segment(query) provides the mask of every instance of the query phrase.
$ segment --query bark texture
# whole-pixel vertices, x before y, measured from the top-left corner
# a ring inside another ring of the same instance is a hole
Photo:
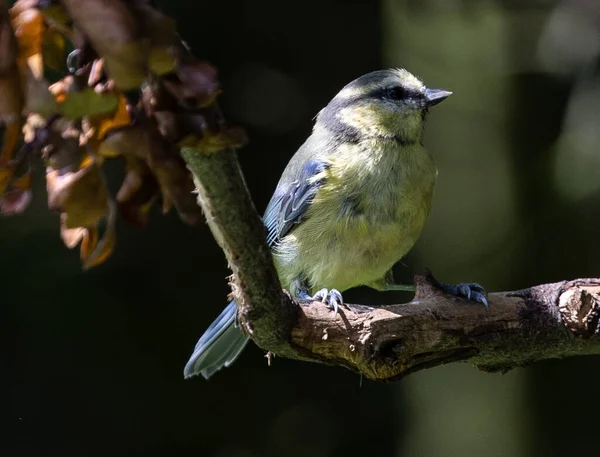
[[[314,304],[304,309],[292,333],[292,343],[321,360],[355,370],[374,380],[393,380],[418,370],[455,361],[468,361],[484,371],[502,372],[543,359],[600,353],[597,335],[600,312],[600,279],[582,279],[535,286],[521,291],[493,293],[489,295],[489,309],[446,294],[438,288],[430,273],[415,276],[417,291],[414,302],[366,310],[363,306],[346,312],[336,318],[324,305]]]

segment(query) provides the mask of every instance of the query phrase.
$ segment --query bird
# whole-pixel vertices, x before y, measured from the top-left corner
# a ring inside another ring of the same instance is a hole
[[[400,290],[414,291],[414,285],[395,284],[391,268],[408,253],[419,237],[430,211],[438,171],[433,156],[423,145],[423,132],[430,108],[447,99],[453,92],[426,87],[421,79],[401,67],[374,71],[363,75],[344,86],[317,115],[311,134],[292,157],[284,170],[263,216],[267,239],[282,287],[302,303],[321,301],[337,313],[343,302],[342,291],[359,286],[367,286],[379,291]],[[224,367],[228,367],[237,359],[249,340],[236,325],[236,302],[232,300],[201,337],[184,369],[184,378],[200,375],[207,379]],[[469,282],[455,285],[440,283],[445,292],[487,305],[485,288],[476,283]]]

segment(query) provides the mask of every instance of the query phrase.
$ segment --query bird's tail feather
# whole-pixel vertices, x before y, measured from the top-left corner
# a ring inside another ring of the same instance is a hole
[[[236,359],[242,351],[247,343],[249,338],[241,333],[236,324],[236,303],[232,300],[218,317],[210,326],[201,337],[196,345],[193,353],[186,365],[184,369],[184,377],[189,378],[201,374],[206,379],[224,367],[230,366]]]

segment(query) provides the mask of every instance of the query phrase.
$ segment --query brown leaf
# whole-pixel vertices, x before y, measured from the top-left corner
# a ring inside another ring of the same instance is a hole
[[[217,72],[210,64],[191,58],[187,58],[178,67],[176,71],[176,78],[171,75],[161,78],[162,82],[167,89],[176,99],[180,101],[182,106],[188,106],[196,108],[201,108],[210,105],[220,93],[220,84],[217,77]]]
[[[120,100],[117,92],[96,92],[92,87],[86,87],[80,90],[75,85],[73,76],[67,76],[49,87],[50,92],[55,96],[57,107],[57,113],[69,119],[79,119],[85,116],[90,116],[113,113],[118,108]]]
[[[129,158],[127,162],[127,173],[120,189],[117,195],[117,200],[119,204],[119,211],[123,219],[137,226],[141,227],[147,224],[150,209],[156,200],[159,194],[159,187],[155,178],[146,164],[139,159]]]
[[[76,247],[80,243],[84,237],[88,236],[88,230],[84,228],[67,229],[62,222],[62,220],[67,216],[61,214],[61,224],[60,232],[63,242],[67,248],[72,249]]]
[[[141,34],[140,25],[125,3],[120,0],[63,0],[62,3],[65,7],[74,21],[76,27],[82,30],[89,40],[100,57],[104,59],[109,76],[115,80],[116,87],[123,91],[137,89],[146,78],[148,65],[149,51],[148,43]]]
[[[21,79],[17,62],[18,46],[5,4],[0,9],[0,122],[9,123],[20,122],[21,115],[24,104],[24,95],[21,83]]]
[[[25,211],[29,205],[32,199],[32,191],[28,190],[14,189],[0,196],[0,214],[7,216],[19,214]]]
[[[100,58],[101,59],[95,59],[92,64],[90,70],[88,78],[88,86],[94,87],[98,84],[104,75],[104,60]]]
[[[191,225],[195,224],[202,219],[201,211],[192,192],[195,189],[191,175],[187,169],[183,160],[179,155],[178,149],[173,145],[163,140],[156,131],[151,130],[155,127],[146,124],[142,125],[141,121],[137,125],[114,131],[103,141],[98,151],[102,155],[133,157],[143,160],[147,165],[159,184],[164,202],[173,202],[182,220]]]
[[[85,228],[81,227],[68,229],[63,222],[65,213],[61,214],[61,227],[60,232],[64,245],[70,249],[76,247],[81,241],[80,250],[80,257],[83,269],[87,270],[102,263],[108,259],[114,250],[116,242],[115,226],[116,214],[113,202],[110,202],[106,229],[103,236],[100,238],[98,227],[91,227]]]
[[[54,169],[49,171],[46,175],[48,198],[48,205],[51,210],[67,214],[64,223],[66,228],[87,227],[95,226],[101,219],[107,215],[108,207],[108,192],[100,169],[95,163],[84,167],[75,172],[63,171]]]
[[[37,8],[40,1],[38,0],[16,0],[13,4],[9,11],[11,19],[13,19],[25,11],[30,9]]]
[[[42,45],[47,26],[44,15],[30,2],[24,2],[17,8],[10,8],[11,23],[18,43],[18,54],[17,61],[21,74],[26,67],[35,79],[43,79],[44,69],[42,54]],[[29,9],[24,7],[30,5]]]
[[[81,241],[80,254],[84,270],[104,262],[114,250],[115,238],[116,207],[109,195],[104,177],[100,168],[95,161],[87,159],[83,161],[78,171],[69,171],[70,167],[59,169],[49,169],[46,175],[48,198],[48,205],[50,209],[61,213],[61,236],[67,248],[73,248]],[[98,225],[106,219],[106,230],[100,239]]]
[[[90,127],[94,129],[94,136],[96,140],[101,141],[104,139],[109,132],[115,129],[127,126],[131,123],[131,117],[127,108],[127,101],[123,95],[113,90],[113,94],[118,97],[118,104],[116,110],[110,113],[94,115],[89,115],[88,120]],[[111,157],[105,155],[103,157]]]
[[[84,116],[112,113],[119,107],[119,96],[115,93],[97,93],[91,87],[87,87],[79,92],[70,92],[66,94],[63,102],[58,105],[60,114],[69,119],[78,119]]]
[[[143,35],[149,38],[150,44],[149,67],[152,72],[159,75],[169,73],[175,70],[177,63],[177,58],[176,42],[177,38],[175,21],[152,6],[150,2],[141,0],[135,0],[130,3],[135,16],[138,18]]]
[[[184,139],[187,139],[183,144],[192,144],[198,139],[202,138],[205,134],[205,130],[220,128],[214,117],[208,109],[191,109],[183,107],[171,92],[167,90],[163,83],[169,78],[163,78],[158,82],[145,88],[142,92],[142,104],[147,115],[153,117],[156,122],[161,136],[167,140],[174,143],[178,143]]]
[[[79,122],[56,116],[47,121],[42,117],[36,114],[32,114],[27,117],[27,121],[23,128],[24,137],[28,143],[32,143],[35,150],[41,150],[48,172],[59,169],[61,177],[64,173],[78,170],[89,156],[87,149],[80,144],[82,135]]]
[[[37,54],[41,54],[43,38],[46,28],[44,16],[38,9],[32,8],[23,11],[12,19],[12,23],[19,46],[19,59],[26,59]]]
[[[19,161],[15,160],[10,162],[9,168],[12,172],[6,173],[6,169],[0,168],[0,176],[4,170],[5,172],[4,176],[0,177],[0,214],[5,215],[12,215],[22,213],[27,208],[31,201],[32,197],[32,176],[31,169],[16,179],[13,177],[15,169],[19,167]]]
[[[83,261],[90,257],[97,245],[99,240],[99,231],[94,227],[92,228],[85,228],[81,233],[80,255],[80,259]],[[72,229],[64,229],[67,230],[74,230]],[[61,228],[62,231],[62,225]]]
[[[116,223],[116,214],[117,212],[113,201],[109,201],[109,209],[106,224],[106,228],[104,233],[100,240],[95,243],[87,243],[85,236],[81,247],[81,259],[83,262],[82,268],[86,270],[105,262],[110,256],[114,250],[116,243],[116,231],[115,227]],[[96,231],[94,240],[98,240],[98,233],[96,228]]]

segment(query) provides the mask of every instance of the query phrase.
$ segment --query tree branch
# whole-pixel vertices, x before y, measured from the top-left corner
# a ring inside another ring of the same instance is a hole
[[[485,371],[504,371],[543,359],[600,353],[598,338],[600,315],[600,279],[581,279],[537,286],[520,291],[489,294],[489,309],[446,294],[439,287],[430,273],[414,276],[417,289],[414,302],[377,308],[353,305],[336,315],[324,304],[318,302],[301,306],[282,293],[264,235],[263,225],[250,199],[233,149],[208,156],[189,149],[182,153],[196,179],[200,203],[219,244],[224,250],[234,274],[233,292],[238,302],[239,320],[246,332],[261,348],[281,356],[346,367],[374,380],[393,380],[415,371],[455,361],[468,361]]]
[[[486,371],[504,371],[544,359],[589,354],[600,354],[599,333],[600,309],[600,279],[580,279],[536,286],[520,291],[491,293],[488,298],[489,309],[443,293],[430,272],[415,276],[416,294],[412,303],[373,308],[351,304],[336,315],[324,304],[318,302],[300,305],[282,291],[265,238],[265,229],[248,193],[234,149],[225,149],[216,153],[205,153],[197,149],[183,148],[182,154],[194,176],[199,202],[217,242],[224,251],[233,272],[232,291],[238,307],[238,319],[242,329],[258,346],[279,356],[345,367],[362,374],[369,379],[386,381],[398,379],[414,371],[456,361],[468,361]],[[213,106],[214,113],[222,123],[218,108]]]
[[[326,307],[315,303],[305,309],[292,332],[292,342],[320,360],[352,369],[374,380],[394,380],[418,370],[456,361],[468,361],[484,371],[503,372],[544,359],[600,353],[598,337],[600,313],[600,279],[580,279],[536,286],[521,291],[493,293],[489,295],[489,309],[446,294],[440,290],[430,273],[415,276],[417,292],[413,303],[381,307],[366,312],[360,309],[348,311],[335,318]]]

